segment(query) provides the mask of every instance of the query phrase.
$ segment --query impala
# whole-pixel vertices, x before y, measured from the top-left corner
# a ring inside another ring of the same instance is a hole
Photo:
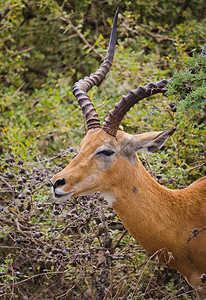
[[[166,80],[141,86],[135,90],[131,90],[127,96],[123,96],[120,102],[111,110],[102,127],[95,109],[87,93],[94,85],[99,86],[111,67],[115,49],[117,20],[118,11],[115,16],[108,51],[103,63],[96,72],[74,84],[73,92],[79,103],[87,124],[88,132],[80,144],[79,153],[70,163],[67,167],[57,174],[53,176],[52,180],[54,197],[60,200],[65,200],[74,197],[100,191],[108,202],[115,210],[125,227],[142,247],[151,254],[158,252],[164,262],[180,272],[191,286],[196,290],[199,299],[206,299],[206,231],[202,230],[191,239],[191,231],[196,233],[206,225],[206,176],[200,179],[184,189],[178,190],[172,190],[158,184],[145,169],[135,152],[155,153],[162,146],[173,133],[175,129],[131,135],[119,130],[118,129],[122,119],[132,106],[140,100],[155,93],[164,92]]]

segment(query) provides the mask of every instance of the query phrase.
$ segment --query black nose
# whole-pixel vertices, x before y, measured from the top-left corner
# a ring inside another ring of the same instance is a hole
[[[61,179],[57,179],[53,186],[54,189],[58,187],[63,186],[65,183],[65,179],[63,178],[59,178]]]

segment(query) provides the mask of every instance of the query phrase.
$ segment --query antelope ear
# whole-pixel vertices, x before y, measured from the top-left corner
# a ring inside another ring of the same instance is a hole
[[[153,132],[138,134],[134,137],[133,142],[135,152],[149,153],[154,153],[158,151],[164,144],[168,139],[174,132],[176,129],[174,128],[166,131],[161,131]]]

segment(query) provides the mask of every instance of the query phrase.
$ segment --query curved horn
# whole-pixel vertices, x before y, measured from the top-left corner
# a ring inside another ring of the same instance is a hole
[[[87,93],[94,85],[99,86],[104,79],[106,75],[109,71],[111,67],[114,55],[115,50],[116,38],[116,33],[118,14],[118,8],[117,10],[114,19],[113,25],[110,37],[109,47],[105,58],[99,69],[94,73],[89,76],[82,79],[75,83],[73,87],[73,93],[77,100],[81,108],[86,120],[88,130],[101,127],[99,118],[92,102]]]
[[[165,86],[168,82],[168,81],[164,79],[160,81],[155,83],[150,83],[144,86],[140,86],[136,89],[135,90],[131,90],[126,96],[122,96],[122,98],[120,102],[116,103],[114,109],[109,112],[109,116],[105,118],[105,121],[103,126],[103,130],[109,134],[109,135],[116,136],[119,126],[124,116],[130,109],[132,107],[141,100],[152,95],[159,93],[164,93],[166,90]]]

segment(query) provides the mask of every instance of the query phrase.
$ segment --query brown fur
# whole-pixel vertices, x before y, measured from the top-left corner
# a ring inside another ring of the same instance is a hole
[[[112,205],[126,228],[143,248],[151,254],[158,253],[160,259],[183,274],[188,282],[197,292],[199,299],[206,299],[206,283],[202,283],[200,277],[204,273],[206,273],[206,231],[202,231],[188,242],[188,239],[193,235],[191,231],[196,228],[201,230],[206,224],[206,176],[193,183],[187,188],[180,190],[170,190],[160,185],[153,179],[149,175],[142,165],[138,157],[133,152],[134,159],[122,153],[122,145],[131,140],[131,136],[123,132],[118,132],[117,138],[110,136],[101,129],[96,130],[89,130],[87,135],[80,144],[80,153],[65,169],[53,177],[53,183],[59,178],[64,178],[66,183],[62,188],[66,192],[74,191],[73,196],[91,193],[97,191],[102,191],[110,192],[116,200]],[[102,145],[109,145],[115,149],[115,153],[114,158],[105,158],[104,162],[93,153]],[[138,135],[134,137],[139,143],[146,140],[151,141],[157,137],[157,133],[151,133],[144,136]]]

